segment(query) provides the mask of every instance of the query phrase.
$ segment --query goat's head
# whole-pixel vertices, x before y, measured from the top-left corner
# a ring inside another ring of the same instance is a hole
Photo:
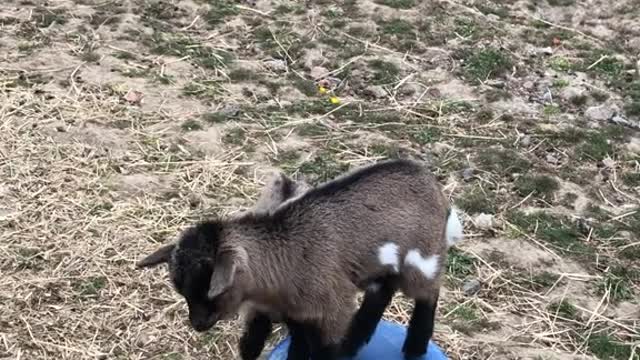
[[[220,244],[220,238],[222,234],[222,225],[218,222],[212,221],[198,224],[189,228],[182,233],[177,243],[163,246],[139,262],[136,267],[142,268],[155,266],[164,263],[168,263],[171,279],[176,291],[184,297],[188,306],[190,323],[196,331],[206,331],[216,324],[218,320],[230,316],[238,310],[242,299],[240,289],[235,283],[236,275],[240,269],[241,260],[246,258],[241,256],[242,252],[237,249],[228,249]]]

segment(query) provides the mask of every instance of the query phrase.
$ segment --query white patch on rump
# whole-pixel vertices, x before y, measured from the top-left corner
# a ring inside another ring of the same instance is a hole
[[[389,242],[381,246],[378,250],[378,256],[379,260],[382,265],[389,265],[393,267],[394,271],[398,272],[399,268],[399,259],[398,250],[399,250],[398,245],[393,243]]]
[[[463,239],[463,227],[459,217],[455,209],[456,208],[451,208],[447,221],[446,228],[445,236],[448,246],[452,246]]]
[[[410,265],[418,269],[428,279],[434,279],[439,269],[439,255],[433,255],[423,258],[418,250],[414,249],[408,252],[405,258],[405,265]]]

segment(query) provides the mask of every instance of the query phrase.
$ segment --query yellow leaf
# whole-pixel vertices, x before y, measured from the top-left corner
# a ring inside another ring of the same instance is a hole
[[[318,88],[320,94],[325,94],[327,93],[327,89],[322,86],[320,86],[319,89]]]
[[[331,98],[329,99],[332,104],[340,104],[341,101],[340,100],[338,97],[332,96],[333,97],[329,97]]]

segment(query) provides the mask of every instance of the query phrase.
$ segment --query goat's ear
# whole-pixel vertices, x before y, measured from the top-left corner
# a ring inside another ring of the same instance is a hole
[[[137,263],[136,266],[138,268],[152,267],[162,263],[168,262],[170,258],[172,250],[175,248],[175,244],[171,244],[163,246]]]
[[[240,255],[244,251],[228,250],[218,255],[215,260],[214,269],[211,278],[208,294],[208,298],[212,299],[218,296],[227,290],[233,284],[238,267],[242,260]]]
[[[276,208],[288,197],[286,190],[291,181],[287,178],[285,174],[281,172],[274,172],[267,180],[259,195],[258,199],[254,207],[256,212],[267,212]]]

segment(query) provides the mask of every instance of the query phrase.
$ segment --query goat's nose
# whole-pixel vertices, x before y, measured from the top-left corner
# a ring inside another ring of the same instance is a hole
[[[191,321],[191,325],[194,329],[195,330],[199,332],[202,332],[208,329],[206,322],[202,321]]]

